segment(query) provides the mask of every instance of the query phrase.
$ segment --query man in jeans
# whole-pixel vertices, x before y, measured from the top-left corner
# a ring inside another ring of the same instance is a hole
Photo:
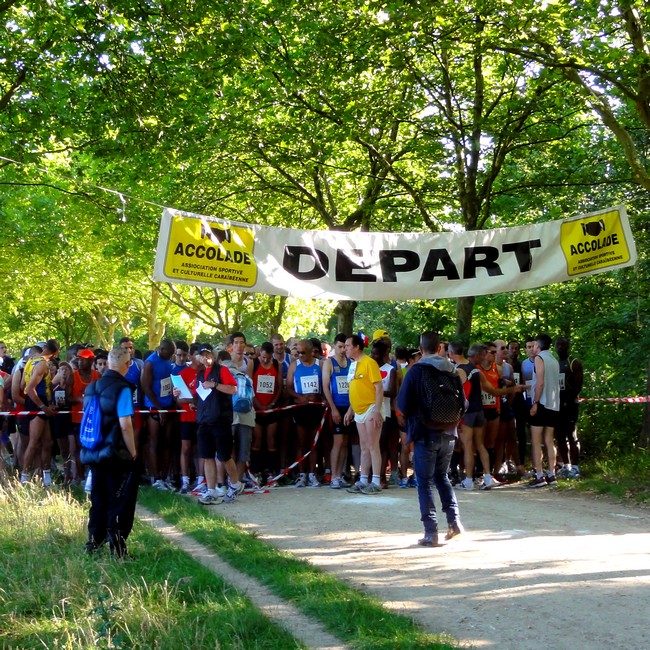
[[[414,442],[414,452],[413,461],[418,484],[418,496],[422,521],[424,528],[424,537],[418,541],[418,545],[430,547],[438,546],[438,525],[434,497],[434,485],[438,492],[448,525],[448,531],[444,539],[449,540],[461,534],[464,530],[460,520],[458,504],[450,481],[447,474],[457,435],[457,424],[450,424],[443,428],[430,428],[421,420],[419,398],[421,382],[434,380],[422,366],[429,364],[456,377],[458,389],[462,395],[462,386],[454,367],[441,353],[440,336],[436,333],[429,331],[421,334],[419,347],[422,358],[406,373],[398,398],[398,407],[404,418],[409,441]]]

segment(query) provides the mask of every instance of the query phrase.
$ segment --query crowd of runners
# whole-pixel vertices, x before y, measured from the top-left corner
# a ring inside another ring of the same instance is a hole
[[[260,345],[250,344],[243,332],[234,332],[216,346],[164,339],[156,350],[141,355],[127,336],[118,343],[132,356],[126,379],[133,385],[134,423],[138,467],[143,481],[158,489],[194,495],[205,505],[233,499],[244,490],[259,490],[286,484],[305,489],[323,487],[365,494],[378,494],[387,487],[417,487],[411,452],[396,403],[403,377],[419,358],[419,350],[393,345],[389,332],[379,329],[370,336],[338,334],[331,342],[315,338],[285,340],[279,333]],[[490,489],[506,482],[527,478],[531,487],[551,486],[558,477],[573,478],[579,475],[578,400],[583,378],[582,364],[570,356],[568,339],[540,335],[526,340],[523,359],[519,341],[497,340],[465,346],[451,340],[440,349],[456,367],[463,382],[467,403],[450,469],[451,480],[458,490]],[[37,477],[47,486],[54,481],[82,484],[88,475],[80,460],[79,433],[86,386],[100,377],[107,367],[107,351],[79,344],[62,351],[55,339],[27,347],[15,362],[0,341],[0,398],[2,406],[2,462],[13,467],[23,484]],[[253,385],[250,408],[226,409],[229,443],[220,438],[207,441],[201,423],[210,390],[218,393],[221,405],[234,401],[247,384]]]

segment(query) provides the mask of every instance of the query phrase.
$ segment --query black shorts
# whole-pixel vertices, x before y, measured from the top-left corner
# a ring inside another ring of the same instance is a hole
[[[539,427],[555,427],[557,422],[558,412],[550,410],[545,407],[541,404],[537,404],[536,414],[530,417],[530,426]]]
[[[196,443],[197,439],[197,422],[180,422],[180,436],[181,440],[188,440]]]
[[[39,411],[42,409],[34,402],[33,402],[29,396],[25,396],[25,410],[30,411]],[[30,422],[35,418],[39,418],[45,420],[51,419],[49,417],[43,414],[31,414],[26,416],[26,419]],[[44,406],[48,406],[49,402],[47,398],[39,395],[41,399]]]
[[[29,436],[29,425],[30,421],[27,416],[16,416],[16,427],[19,434],[25,436]]]
[[[273,423],[278,422],[281,412],[274,412],[270,413],[256,413],[256,423],[262,426],[266,426]]]
[[[310,404],[306,405],[301,405],[293,409],[293,419],[295,424],[309,430],[313,430],[317,429],[321,421],[323,414],[323,406],[319,405]]]
[[[55,439],[65,438],[72,433],[72,429],[71,414],[56,414],[53,419],[52,426],[52,434]]]
[[[496,408],[485,408],[483,409],[485,420],[487,421],[491,421],[495,420],[499,417],[499,413]]]
[[[353,434],[356,430],[356,424],[353,418],[350,424],[346,426],[344,423],[344,417],[347,412],[349,407],[341,406],[335,406],[341,417],[341,421],[338,425],[331,421],[331,430],[334,435],[349,435]]]
[[[219,461],[226,462],[232,458],[234,443],[234,439],[231,424],[199,424],[197,428],[197,445],[199,458],[208,459],[212,459],[216,456]]]
[[[564,404],[560,403],[560,409],[555,427],[559,430],[570,435],[575,429],[578,421],[579,409],[579,405],[575,403]]]
[[[387,449],[392,436],[394,441],[399,440],[399,428],[396,415],[392,414],[384,419],[380,436],[380,446],[382,450]]]

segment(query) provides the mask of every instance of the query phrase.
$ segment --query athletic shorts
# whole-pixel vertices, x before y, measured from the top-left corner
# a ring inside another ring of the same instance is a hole
[[[355,413],[354,420],[357,423],[365,423],[371,416],[376,410],[376,405],[372,404],[363,414],[359,414]],[[383,413],[382,418],[383,420]]]
[[[72,429],[71,414],[57,414],[55,415],[51,424],[52,434],[55,439],[67,438],[67,436],[72,434]]]
[[[256,415],[256,423],[262,426],[266,426],[273,423],[277,422],[280,418],[281,412],[263,413],[258,412]]]
[[[29,436],[29,429],[30,421],[27,416],[16,416],[16,427],[19,434],[25,436]]]
[[[341,420],[339,424],[335,424],[333,420],[331,420],[331,428],[333,435],[349,435],[353,433],[356,429],[356,424],[354,420],[348,425],[344,425],[344,419],[349,407],[339,406],[335,405],[336,408],[341,417]]]
[[[538,404],[536,414],[530,418],[530,426],[541,427],[555,427],[558,419],[558,412],[550,410],[545,407],[541,404]]]
[[[483,411],[485,420],[488,421],[492,421],[498,419],[499,415],[499,413],[496,408],[484,408]]]
[[[579,405],[574,403],[569,404],[561,404],[556,424],[556,428],[568,434],[572,433],[576,426],[578,421]]]
[[[384,420],[380,436],[380,447],[383,449],[387,449],[392,436],[395,441],[399,440],[399,428],[396,415],[392,414]]]
[[[309,430],[313,430],[317,429],[321,421],[323,414],[323,407],[319,405],[307,404],[309,405],[300,405],[293,409],[293,419],[295,424]]]
[[[25,411],[40,411],[41,409],[29,396],[25,396]],[[41,419],[46,420],[50,419],[47,415],[41,414],[32,414],[26,416],[27,420],[30,422],[37,417]],[[40,395],[39,396],[44,406],[48,406],[49,402],[47,398]]]
[[[501,407],[500,416],[500,422],[508,422],[512,421],[515,417],[514,411],[511,407],[507,405],[502,403]]]
[[[188,440],[196,443],[197,439],[197,422],[180,422],[180,434],[181,440]]]
[[[207,459],[211,459],[215,457],[222,462],[226,462],[232,458],[234,442],[231,424],[199,424],[197,428],[197,445],[199,458]]]
[[[483,410],[480,411],[468,412],[464,414],[462,422],[465,426],[473,428],[479,428],[485,425],[485,421],[486,422]]]

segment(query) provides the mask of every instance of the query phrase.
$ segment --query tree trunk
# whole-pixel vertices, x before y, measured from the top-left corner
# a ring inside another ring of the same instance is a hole
[[[474,295],[457,298],[456,315],[456,338],[463,343],[466,349],[470,342],[471,329],[473,310],[475,299]]]
[[[644,412],[641,432],[639,438],[639,445],[645,449],[650,449],[650,403],[644,403]],[[647,382],[646,395],[650,395],[650,361],[649,363],[647,377]]]
[[[161,293],[156,284],[151,283],[151,300],[147,317],[147,331],[149,350],[155,350],[160,343],[165,330],[166,322],[158,320],[158,309],[161,296]]]
[[[353,333],[354,323],[354,313],[358,304],[357,301],[347,300],[342,300],[335,306],[334,313],[337,317],[337,333],[344,333],[349,336]]]

